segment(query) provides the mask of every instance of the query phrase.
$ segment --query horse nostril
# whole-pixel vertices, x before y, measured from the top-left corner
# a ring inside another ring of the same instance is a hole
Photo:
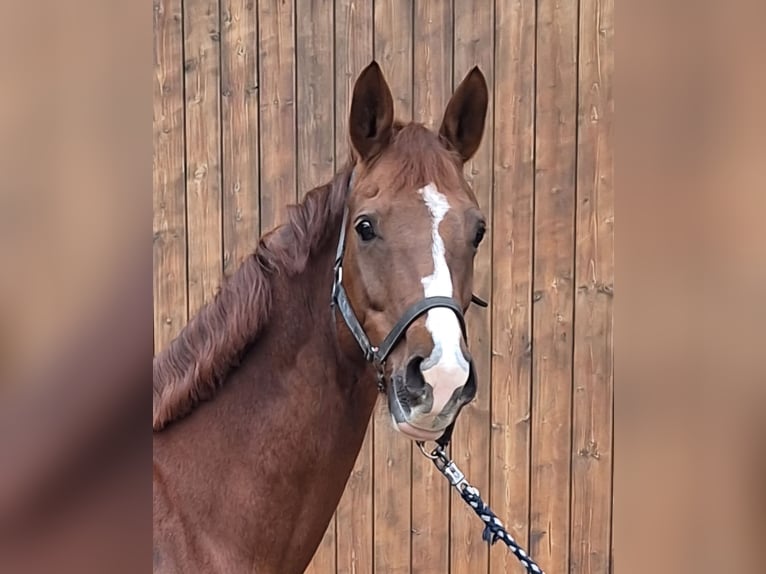
[[[408,363],[406,369],[405,384],[406,390],[414,396],[412,397],[419,397],[424,393],[426,384],[425,380],[421,372],[420,366],[423,360],[423,358],[419,356],[413,356]]]

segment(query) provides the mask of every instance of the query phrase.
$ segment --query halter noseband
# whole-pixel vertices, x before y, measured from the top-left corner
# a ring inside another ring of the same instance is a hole
[[[431,309],[439,307],[448,308],[454,312],[459,322],[464,340],[467,340],[465,321],[462,308],[458,301],[453,298],[441,296],[427,297],[411,305],[397,322],[379,346],[373,346],[352,308],[342,283],[343,273],[342,265],[345,246],[348,206],[344,210],[334,266],[334,278],[332,290],[332,305],[336,306],[363,353],[366,360],[375,364],[378,369],[379,383],[382,383],[383,367],[385,361],[392,350],[404,335],[408,327],[419,317]],[[471,302],[483,307],[487,307],[487,303],[473,294]],[[354,173],[352,172],[348,186],[350,191],[354,178]]]

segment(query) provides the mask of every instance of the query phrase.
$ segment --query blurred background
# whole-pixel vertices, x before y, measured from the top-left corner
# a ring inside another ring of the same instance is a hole
[[[763,355],[766,269],[765,178],[766,88],[764,2],[642,2],[620,7],[619,74],[614,74],[614,12],[611,3],[567,2],[254,2],[119,4],[79,1],[4,5],[0,58],[0,572],[138,572],[151,570],[151,505],[150,354],[162,347],[282,210],[345,159],[345,110],[354,75],[374,56],[392,84],[399,115],[435,125],[451,89],[474,63],[481,66],[493,89],[488,130],[477,158],[466,169],[493,224],[480,256],[477,293],[492,300],[491,311],[470,310],[472,345],[483,352],[480,395],[459,427],[454,453],[468,474],[549,572],[640,572],[762,571],[766,530],[766,376]],[[429,477],[421,456],[396,442],[381,443],[377,417],[344,501],[312,567],[314,572],[420,571],[517,572],[518,566],[499,546],[487,549],[474,516],[448,500],[442,477]],[[620,247],[611,248],[614,156],[620,155]],[[614,380],[614,435],[606,416]],[[619,261],[619,297],[615,297],[613,259]],[[619,91],[620,129],[614,127],[614,99]],[[405,494],[388,496],[390,484]]]

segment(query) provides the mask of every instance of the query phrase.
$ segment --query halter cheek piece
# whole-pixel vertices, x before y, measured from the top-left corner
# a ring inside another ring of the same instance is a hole
[[[345,246],[348,206],[344,210],[334,266],[334,279],[332,289],[332,299],[331,304],[337,308],[362,351],[366,360],[376,366],[378,377],[378,386],[380,390],[384,390],[384,363],[392,350],[404,335],[408,327],[419,317],[431,309],[439,307],[448,308],[454,312],[459,322],[464,340],[467,340],[465,321],[462,308],[458,301],[450,297],[437,296],[424,298],[409,307],[387,335],[379,346],[372,345],[360,322],[357,318],[350,304],[345,290],[342,284],[343,272],[342,264]],[[487,303],[473,294],[471,301],[482,307],[487,307]],[[354,177],[353,173],[348,185],[350,190]]]

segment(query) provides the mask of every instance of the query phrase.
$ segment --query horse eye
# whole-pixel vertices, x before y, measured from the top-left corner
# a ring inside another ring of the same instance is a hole
[[[485,226],[483,224],[477,229],[475,237],[473,241],[474,248],[478,248],[480,244],[484,237],[486,230]]]
[[[366,219],[362,219],[356,224],[355,229],[360,238],[364,241],[369,241],[375,238],[376,236],[373,226],[370,220]]]

